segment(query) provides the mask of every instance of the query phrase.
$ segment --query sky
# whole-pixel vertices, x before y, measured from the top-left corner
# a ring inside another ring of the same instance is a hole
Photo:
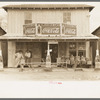
[[[100,26],[100,12],[99,14],[100,10],[100,2],[0,2],[0,5],[1,7],[5,5],[16,4],[24,4],[22,3],[26,4],[30,4],[31,3],[32,4],[33,3],[37,4],[35,3],[39,4],[40,3],[45,4],[43,3],[48,4],[48,3],[51,4],[55,4],[53,3],[58,4],[66,4],[64,3],[69,4],[86,4],[91,5],[95,7],[90,13],[90,33],[94,31],[94,30]],[[2,12],[0,12],[0,13],[4,13]]]

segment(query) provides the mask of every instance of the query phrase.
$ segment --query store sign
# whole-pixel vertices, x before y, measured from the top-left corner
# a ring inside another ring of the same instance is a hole
[[[32,24],[23,25],[23,30],[25,35],[35,35],[36,33],[36,26],[37,28],[37,34],[46,35],[60,35],[62,30],[62,34],[67,35],[76,35],[76,26],[74,25],[62,24],[62,28],[61,29],[61,24],[57,24],[53,23],[55,24],[49,23],[51,24],[43,23],[38,23],[37,26],[34,24],[36,23]]]
[[[58,44],[58,41],[52,40],[47,42],[49,43],[47,44]]]
[[[40,27],[41,31],[40,29],[41,34],[51,34],[49,35],[54,34],[60,34],[60,25],[58,24],[40,24],[41,29]]]
[[[63,32],[62,33],[66,35],[76,35],[76,26],[72,25],[63,24]]]
[[[30,24],[32,25],[26,25],[22,26],[24,27],[24,34],[27,35],[34,35],[36,32],[35,24]]]

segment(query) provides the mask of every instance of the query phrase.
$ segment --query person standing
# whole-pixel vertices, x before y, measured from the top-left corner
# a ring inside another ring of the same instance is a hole
[[[31,64],[28,64],[30,59],[31,57],[32,59],[32,52],[28,50],[25,52],[25,61],[27,66],[30,67],[31,67]]]
[[[15,55],[15,67],[16,67],[20,66],[21,70],[23,70],[25,63],[25,61],[22,50],[19,50]]]

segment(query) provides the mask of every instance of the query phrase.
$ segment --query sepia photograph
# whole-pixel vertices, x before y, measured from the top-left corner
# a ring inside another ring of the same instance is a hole
[[[0,91],[0,98],[67,98],[80,97],[85,98],[94,97],[99,98],[100,96],[100,55],[100,2],[0,2]]]

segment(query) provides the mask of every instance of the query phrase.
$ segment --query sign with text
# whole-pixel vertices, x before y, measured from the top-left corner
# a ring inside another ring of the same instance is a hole
[[[45,34],[50,35],[48,34],[52,35],[55,34],[53,35],[58,34],[60,34],[60,24],[39,24],[40,28],[41,26],[40,30],[40,34]]]
[[[76,26],[75,25],[71,25],[63,24],[63,29],[62,33],[66,35],[76,35]]]
[[[30,25],[25,25],[23,26],[24,30],[24,34],[27,35],[35,35],[36,33],[36,29],[35,24],[28,24]]]

